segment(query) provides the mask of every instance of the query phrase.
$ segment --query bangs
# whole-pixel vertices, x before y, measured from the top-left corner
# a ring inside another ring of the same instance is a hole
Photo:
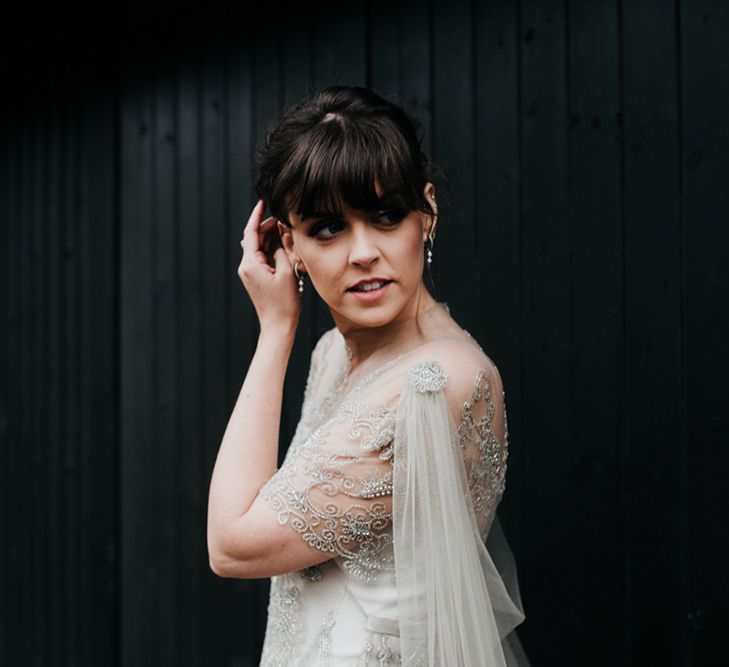
[[[418,170],[419,156],[412,155],[402,134],[392,124],[372,123],[366,117],[353,122],[335,113],[331,118],[318,123],[298,141],[271,193],[270,205],[272,213],[289,225],[288,212],[294,210],[303,219],[322,213],[341,213],[345,204],[352,209],[375,212],[387,207],[394,207],[406,210],[430,210],[421,192],[423,174]]]

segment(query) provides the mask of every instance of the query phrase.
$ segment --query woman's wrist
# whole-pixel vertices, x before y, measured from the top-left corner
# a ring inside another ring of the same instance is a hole
[[[270,351],[286,349],[290,352],[295,339],[296,329],[295,325],[292,326],[284,324],[278,324],[274,325],[262,325],[259,333],[258,342],[259,347],[264,346]]]

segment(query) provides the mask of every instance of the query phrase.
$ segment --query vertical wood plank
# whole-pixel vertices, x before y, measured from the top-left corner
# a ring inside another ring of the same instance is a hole
[[[574,657],[580,664],[622,664],[624,628],[621,621],[624,596],[622,565],[623,534],[619,512],[621,465],[619,421],[615,417],[621,407],[622,315],[622,217],[621,202],[620,67],[618,8],[616,3],[598,4],[579,0],[568,3],[569,113],[570,251],[571,259],[570,366],[572,466],[574,494],[582,500],[572,509],[577,581],[589,583],[592,593],[602,603],[591,613],[580,613]]]
[[[73,254],[78,283],[76,290],[79,303],[77,344],[78,348],[78,398],[79,540],[80,550],[78,566],[82,576],[79,598],[79,664],[90,667],[101,664],[117,666],[120,660],[119,625],[121,620],[119,575],[119,447],[120,443],[118,407],[118,298],[119,252],[115,185],[116,181],[115,103],[114,82],[103,79],[88,81],[80,93],[79,150],[77,244]]]
[[[150,82],[132,70],[125,75],[121,112],[121,282],[120,286],[121,404],[121,521],[122,561],[121,565],[122,615],[122,665],[150,665],[158,663],[159,633],[157,610],[158,576],[155,554],[157,547],[157,519],[155,418],[156,414],[154,375],[155,354],[154,335],[154,220],[152,183],[153,135],[152,90]]]
[[[0,514],[0,535],[3,541],[0,550],[0,664],[10,664],[11,596],[11,570],[14,566],[15,532],[11,510],[11,500],[16,469],[11,443],[16,442],[15,435],[16,404],[11,387],[17,386],[17,376],[13,355],[16,345],[15,334],[17,323],[16,317],[15,292],[17,288],[17,267],[15,259],[17,253],[15,232],[16,216],[15,202],[16,180],[15,148],[12,136],[12,122],[9,113],[4,113],[0,118],[0,209],[6,213],[0,217],[0,244],[4,279],[0,294],[0,316],[5,324],[0,331],[0,442]]]
[[[47,366],[39,385],[47,392],[46,419],[47,432],[43,435],[39,448],[44,449],[47,463],[44,488],[46,493],[40,522],[47,541],[48,606],[45,611],[48,619],[46,655],[59,655],[66,659],[63,641],[64,612],[63,603],[68,593],[63,565],[65,545],[64,540],[65,506],[67,499],[62,481],[63,475],[63,458],[65,443],[62,431],[62,408],[60,394],[63,372],[59,343],[63,327],[59,302],[63,287],[59,261],[61,232],[60,228],[65,222],[65,196],[66,174],[61,175],[61,163],[65,154],[63,116],[63,90],[58,80],[62,74],[53,63],[48,73],[52,79],[43,106],[44,116],[40,124],[40,157],[44,182],[38,192],[41,205],[40,216],[40,227],[43,240],[48,245],[43,250],[44,283],[43,287],[47,308],[44,314],[47,318],[46,339],[43,352],[46,356]]]
[[[170,54],[163,52],[157,56],[157,66],[154,76],[152,141],[153,145],[151,172],[154,222],[152,233],[153,266],[150,287],[153,293],[154,399],[155,422],[153,459],[156,470],[156,548],[154,556],[158,583],[156,606],[159,652],[157,660],[161,664],[177,664],[180,660],[178,614],[180,603],[178,587],[178,521],[177,504],[180,434],[176,428],[178,339],[177,286],[177,217],[175,169],[176,153],[176,97],[173,67]]]
[[[18,292],[19,310],[18,340],[19,374],[18,390],[19,398],[19,442],[25,444],[18,457],[18,482],[16,488],[17,497],[24,498],[19,510],[18,541],[18,613],[19,623],[17,639],[17,656],[21,663],[32,664],[32,658],[33,598],[35,594],[31,577],[32,568],[31,555],[32,516],[34,496],[32,492],[33,436],[31,412],[32,362],[31,358],[32,314],[32,297],[31,274],[33,256],[31,242],[32,204],[33,197],[32,174],[33,109],[31,100],[26,100],[23,117],[19,118],[18,128],[19,140],[19,197],[18,214],[19,288]]]
[[[202,277],[202,305],[204,345],[202,351],[202,385],[204,468],[209,480],[227,420],[225,381],[228,355],[226,330],[228,319],[224,307],[227,302],[226,293],[232,283],[224,261],[227,254],[225,231],[225,199],[222,187],[225,175],[224,130],[224,76],[222,55],[217,51],[212,51],[204,58],[201,91],[200,159],[202,167],[201,188],[203,207],[201,245]],[[230,631],[231,621],[230,598],[224,582],[208,571],[205,581],[203,604],[207,612],[203,633],[208,660],[220,665],[230,657]]]
[[[399,49],[399,80],[398,87],[401,100],[407,110],[418,118],[422,126],[423,148],[427,155],[432,157],[433,111],[432,60],[433,39],[432,18],[432,8],[430,3],[396,4],[399,9],[400,37],[398,41]]]
[[[366,44],[366,6],[364,0],[357,0],[345,6],[329,0],[325,0],[315,4],[312,9],[314,30],[312,36],[313,52],[315,65],[314,82],[317,89],[333,85],[366,85],[367,79]]]
[[[482,241],[479,262],[483,268],[483,313],[474,334],[500,370],[504,386],[510,442],[506,492],[498,511],[519,568],[525,559],[523,530],[524,512],[528,512],[528,492],[524,479],[524,452],[521,373],[520,319],[519,154],[519,76],[517,7],[497,4],[477,4],[475,19],[475,102],[476,106],[475,145],[475,218]]]
[[[466,330],[473,331],[481,319],[481,287],[484,277],[479,253],[481,246],[474,218],[474,146],[475,134],[474,109],[474,45],[472,32],[473,20],[470,4],[435,0],[433,4],[433,142],[432,150],[435,159],[445,171],[452,199],[448,207],[445,191],[438,198],[439,217],[433,251],[432,271],[438,291],[438,300],[447,302],[455,318]],[[449,267],[458,265],[466,268],[461,271],[439,271],[440,266]]]
[[[208,615],[204,606],[203,583],[208,577],[207,549],[204,540],[206,488],[202,415],[202,357],[204,344],[202,310],[202,271],[201,240],[203,227],[202,172],[200,158],[200,125],[201,121],[200,94],[200,67],[196,58],[190,56],[179,65],[177,103],[177,174],[179,297],[180,302],[178,325],[180,329],[178,371],[180,389],[178,417],[181,450],[179,464],[179,553],[178,586],[185,591],[187,603],[182,605],[179,613],[180,653],[191,664],[203,664],[208,649],[203,642],[203,629]]]
[[[279,68],[281,55],[288,46],[288,40],[279,40],[265,24],[258,38],[267,44],[261,52],[256,46],[249,46],[254,35],[249,26],[242,27],[246,36],[240,44],[226,54],[226,124],[227,204],[229,213],[226,226],[226,253],[228,258],[226,276],[230,286],[228,304],[229,324],[227,333],[229,340],[226,410],[230,413],[238,396],[257,341],[259,328],[254,308],[237,274],[241,258],[240,238],[257,198],[253,190],[254,172],[253,158],[255,137],[254,126],[257,120],[259,97],[258,76],[270,77],[265,87],[272,93],[269,103],[276,107],[280,93]],[[231,616],[235,621],[230,624],[231,661],[239,663],[260,656],[265,627],[268,586],[268,581],[228,582]],[[262,71],[260,66],[269,56],[273,59]],[[279,109],[269,108],[270,115],[274,116]],[[247,632],[241,632],[241,627],[247,628]]]
[[[532,490],[525,522],[527,560],[522,568],[526,605],[533,619],[545,619],[541,625],[529,624],[524,628],[525,643],[544,664],[561,662],[565,648],[553,639],[557,631],[573,636],[581,612],[572,574],[575,568],[574,555],[579,537],[573,530],[574,497],[571,440],[570,341],[570,284],[568,194],[568,162],[566,128],[567,90],[566,18],[564,4],[556,1],[541,2],[523,0],[520,11],[520,64],[521,92],[520,105],[521,223],[520,227],[522,300],[521,307],[523,401],[524,427],[521,436],[525,452],[524,471],[527,486]],[[561,615],[553,617],[553,600],[560,599]]]
[[[681,469],[681,346],[679,176],[679,132],[677,110],[675,3],[668,0],[649,4],[623,3],[624,208],[625,298],[625,388],[623,399],[625,449],[622,453],[624,473],[624,519],[626,523],[625,564],[626,609],[622,620],[627,632],[626,663],[681,664],[680,583],[682,576],[680,545]]]
[[[45,376],[48,365],[48,310],[49,296],[47,291],[48,247],[45,235],[44,215],[47,202],[46,158],[44,138],[47,127],[46,110],[49,101],[47,91],[39,79],[36,83],[36,107],[32,116],[31,164],[30,183],[32,194],[29,223],[31,228],[30,247],[31,341],[29,374],[31,379],[29,398],[31,469],[29,485],[32,494],[28,559],[31,565],[32,597],[32,612],[33,625],[27,628],[31,662],[38,666],[49,659],[50,586],[48,564],[44,555],[49,553],[52,545],[45,520],[48,504],[48,478],[49,470],[48,443],[49,429],[46,419],[40,419],[40,406],[47,405],[49,398],[49,385]]]
[[[82,83],[89,90],[88,70],[79,65],[72,48],[59,55],[55,39],[45,40],[42,25],[17,48],[27,57],[8,57],[17,72],[10,79],[15,102],[12,114],[3,113],[3,122],[12,118],[14,141],[13,198],[3,210],[12,225],[12,261],[8,267],[16,275],[9,293],[13,334],[8,340],[13,355],[13,413],[7,422],[0,420],[3,434],[7,425],[13,436],[9,471],[18,481],[6,506],[13,517],[9,542],[3,541],[3,556],[8,547],[7,575],[13,583],[1,606],[12,610],[8,652],[0,651],[0,662],[11,665],[83,664],[81,637],[86,638],[81,597],[85,578],[93,578],[93,585],[103,591],[107,580],[88,574],[83,558],[104,564],[103,553],[86,554],[80,498],[80,442],[83,415],[79,411],[80,345],[82,309],[77,259],[79,218],[82,201],[80,135],[84,108],[77,93]],[[101,293],[105,281],[113,279],[113,268],[107,263],[93,278],[93,289]],[[93,613],[110,627],[113,608],[95,605]],[[113,144],[104,146],[106,165],[113,167]],[[115,516],[109,512],[92,530],[104,535],[104,523]],[[113,219],[97,215],[94,226],[108,228]],[[95,192],[103,191],[104,181],[101,172],[95,174]],[[107,653],[92,664],[114,664]],[[99,496],[88,498],[88,506],[101,505]],[[113,489],[108,475],[102,485],[105,492]],[[104,470],[93,469],[93,479],[100,479]],[[84,646],[106,637],[94,635]],[[113,387],[113,378],[106,377],[106,389]],[[103,367],[105,359],[97,359],[96,366]],[[96,322],[99,336],[104,323]],[[114,299],[106,299],[113,312]]]
[[[297,30],[287,30],[287,39],[280,44],[280,56],[282,60],[282,108],[288,108],[313,92],[313,50],[311,44],[311,37],[313,30],[313,17],[304,4],[296,3],[288,10],[289,26],[297,26]]]
[[[369,4],[366,33],[368,37],[367,52],[369,56],[367,67],[368,77],[367,85],[383,97],[397,104],[401,104],[402,91],[401,86],[401,51],[400,46],[403,35],[400,6],[396,3],[388,2],[384,0],[372,0]]]
[[[68,664],[77,664],[79,660],[79,594],[81,575],[79,568],[79,514],[78,439],[77,384],[78,362],[77,350],[79,309],[74,258],[76,243],[76,229],[78,216],[79,166],[78,145],[79,141],[77,81],[71,80],[65,87],[59,103],[59,121],[63,130],[59,166],[61,191],[57,197],[60,223],[55,250],[59,267],[59,291],[58,298],[60,313],[58,350],[60,354],[59,399],[59,432],[61,459],[59,470],[59,485],[63,499],[63,521],[58,523],[63,533],[58,553],[62,560],[60,574],[62,581],[60,588],[63,593],[62,617],[58,619],[59,643]]]
[[[729,542],[725,528],[729,508],[725,472],[729,467],[726,377],[729,373],[729,356],[725,350],[729,333],[727,261],[729,254],[729,194],[727,190],[729,160],[729,4],[714,0],[700,3],[680,2],[680,77],[682,236],[685,409],[682,433],[685,496],[682,517],[683,566],[686,570],[684,588],[688,598],[684,610],[687,644],[684,656],[685,665],[715,664],[723,660],[722,648],[729,608],[725,585],[718,584],[729,558]]]

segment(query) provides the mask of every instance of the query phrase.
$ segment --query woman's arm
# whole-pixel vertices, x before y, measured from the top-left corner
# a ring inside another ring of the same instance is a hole
[[[316,550],[304,542],[298,534],[280,523],[277,515],[259,495],[259,490],[276,472],[283,383],[293,343],[301,307],[292,268],[282,248],[272,252],[275,245],[270,236],[278,234],[273,217],[262,222],[263,202],[259,201],[250,216],[243,235],[244,251],[238,273],[254,305],[260,325],[260,333],[256,350],[223,438],[212,475],[209,496],[207,536],[210,567],[219,576],[246,578],[265,577],[306,567],[331,557]]]
[[[278,442],[284,377],[294,339],[294,331],[283,330],[260,335],[254,355],[226,429],[217,457],[211,480],[208,508],[208,545],[211,568],[215,571],[221,569],[231,542],[242,523],[240,520],[250,508],[261,487],[276,471],[278,455]]]

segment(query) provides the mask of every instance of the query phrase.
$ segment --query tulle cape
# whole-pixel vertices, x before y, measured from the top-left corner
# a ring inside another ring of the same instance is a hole
[[[440,368],[431,366],[411,374],[399,408],[396,423],[393,477],[393,531],[402,663],[404,667],[523,667],[529,664],[513,629],[525,618],[517,583],[515,562],[496,517],[491,524],[487,548],[482,539],[471,500],[464,464],[444,389],[447,379]]]

